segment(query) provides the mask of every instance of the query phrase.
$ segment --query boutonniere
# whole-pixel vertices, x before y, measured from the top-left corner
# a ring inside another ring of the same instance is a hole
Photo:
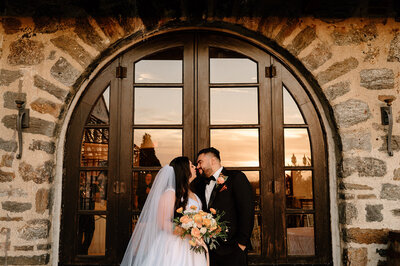
[[[217,179],[216,182],[216,188],[219,188],[221,185],[222,187],[220,190],[221,193],[222,191],[227,189],[226,185],[225,184],[225,183],[228,178],[228,176],[226,176],[221,173]]]

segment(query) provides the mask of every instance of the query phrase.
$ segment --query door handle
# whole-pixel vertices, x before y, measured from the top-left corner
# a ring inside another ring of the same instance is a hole
[[[113,192],[116,194],[124,194],[126,191],[126,186],[125,182],[115,181],[113,184]]]
[[[269,181],[268,184],[268,192],[273,193],[275,193],[275,182],[273,181]]]

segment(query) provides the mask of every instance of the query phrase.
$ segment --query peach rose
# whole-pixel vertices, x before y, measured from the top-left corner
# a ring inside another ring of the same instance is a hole
[[[218,227],[214,226],[209,229],[212,231],[213,231],[217,229],[217,228]]]
[[[192,220],[186,215],[185,215],[180,218],[180,222],[183,224],[190,222]]]
[[[174,229],[174,234],[180,236],[184,233],[185,230],[181,227],[180,226],[176,226]]]
[[[199,213],[202,217],[203,216],[207,215],[207,213],[201,210],[200,209]]]
[[[218,184],[222,184],[226,181],[225,180],[221,175],[219,178],[218,176],[217,183]]]
[[[200,230],[198,228],[194,227],[193,229],[192,227],[191,234],[192,236],[196,238],[200,238],[201,237],[200,232]]]
[[[203,219],[203,225],[207,227],[210,227],[211,225],[211,220],[206,218],[207,219]]]
[[[177,209],[176,212],[178,213],[182,213],[183,211],[183,207],[181,207]]]
[[[195,223],[200,224],[202,224],[203,220],[203,219],[202,215],[198,214],[197,214],[193,216],[193,221],[194,219]]]
[[[216,210],[214,208],[210,208],[210,212],[214,215],[216,214]]]
[[[197,207],[193,205],[192,206],[191,204],[190,209],[195,210],[197,209]]]
[[[189,244],[194,247],[197,246],[196,242],[192,240],[189,240]]]

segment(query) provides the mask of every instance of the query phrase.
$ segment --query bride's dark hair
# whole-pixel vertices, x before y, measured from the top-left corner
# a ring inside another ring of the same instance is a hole
[[[184,209],[188,201],[189,182],[189,178],[191,177],[190,165],[188,157],[183,156],[181,157],[177,157],[172,160],[169,165],[174,168],[175,176],[175,186],[176,184],[175,195],[176,197],[174,207],[174,211],[182,206]]]

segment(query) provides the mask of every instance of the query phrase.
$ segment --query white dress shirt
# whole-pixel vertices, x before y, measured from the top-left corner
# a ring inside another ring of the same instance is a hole
[[[213,180],[212,179],[208,185],[207,184],[205,190],[205,194],[207,205],[208,206],[211,195],[216,183],[217,182]],[[222,167],[218,169],[213,175],[215,178],[217,180],[219,176],[222,171],[223,167]]]

